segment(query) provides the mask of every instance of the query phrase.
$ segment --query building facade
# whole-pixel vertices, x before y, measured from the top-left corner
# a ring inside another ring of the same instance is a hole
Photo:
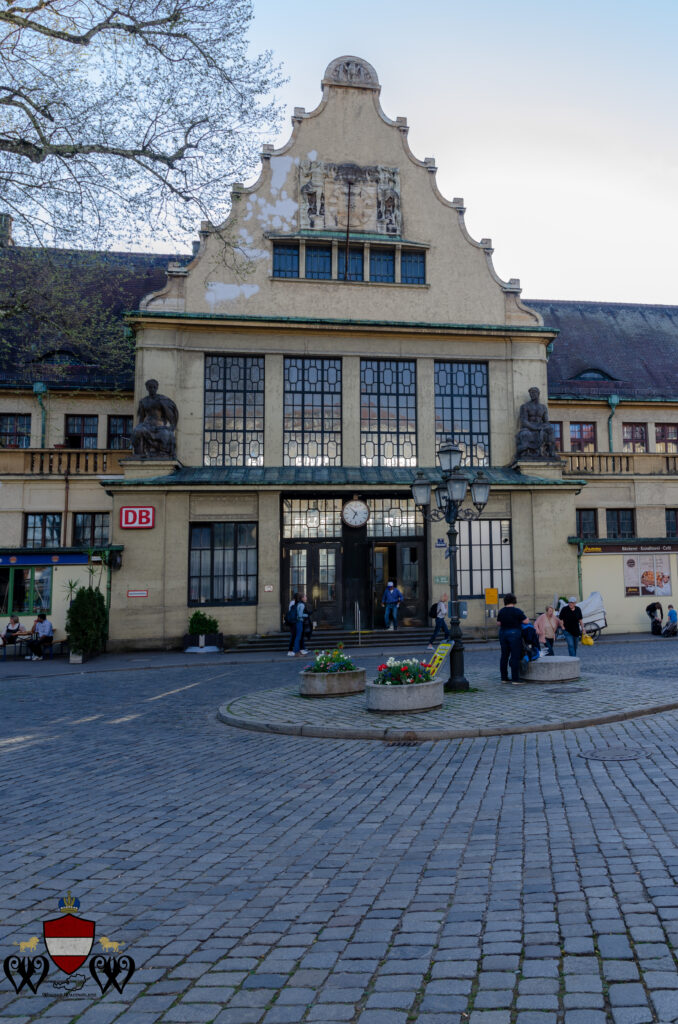
[[[139,300],[127,320],[136,337],[134,390],[49,391],[50,415],[37,446],[40,396],[25,386],[1,394],[0,430],[16,449],[0,451],[2,558],[31,557],[39,561],[105,547],[122,552],[121,568],[109,574],[111,646],[170,646],[179,642],[194,607],[210,611],[226,634],[255,634],[278,630],[292,592],[306,590],[320,625],[381,627],[381,595],[389,578],[403,590],[405,622],[424,623],[430,601],[449,588],[444,523],[426,524],[413,504],[410,487],[416,471],[440,480],[435,452],[448,435],[460,445],[469,482],[481,469],[491,482],[490,500],[477,523],[460,523],[459,582],[471,630],[486,625],[485,589],[515,590],[525,610],[538,611],[557,594],[602,589],[621,628],[642,630],[645,593],[618,595],[625,554],[612,541],[665,541],[652,572],[674,578],[676,556],[665,532],[676,506],[673,423],[678,427],[678,388],[667,385],[654,405],[638,393],[638,366],[625,389],[618,373],[628,337],[608,323],[607,362],[587,304],[522,302],[518,280],[501,281],[493,269],[491,241],[468,236],[462,199],[447,200],[437,190],[435,162],[412,155],[406,119],[383,114],[375,69],[356,57],[340,57],[327,67],[317,109],[295,108],[291,140],[278,151],[264,146],[259,181],[233,189],[231,214],[224,225],[203,224],[192,259],[169,264],[166,282]],[[139,459],[124,451],[132,417],[152,378],[179,408],[176,458]],[[533,386],[550,399],[561,459],[516,459],[519,412]],[[663,307],[666,344],[678,353],[678,326]],[[5,614],[13,598],[17,565],[7,567]],[[618,399],[605,445],[611,395]],[[62,424],[68,449],[54,449]]]

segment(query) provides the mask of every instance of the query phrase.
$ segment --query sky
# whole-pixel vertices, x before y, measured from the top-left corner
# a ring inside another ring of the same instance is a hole
[[[278,93],[285,106],[284,129],[270,141],[280,146],[289,138],[293,106],[315,109],[321,98],[320,80],[329,61],[345,53],[362,57],[375,67],[382,87],[381,105],[388,117],[407,116],[410,147],[417,157],[435,156],[438,168],[437,183],[444,196],[465,198],[467,228],[474,239],[492,238],[495,270],[503,279],[520,278],[525,298],[678,304],[675,247],[678,234],[678,0],[431,0],[420,4],[398,0],[344,0],[338,5],[300,0],[253,0],[255,18],[249,34],[253,50],[271,49],[289,81]]]

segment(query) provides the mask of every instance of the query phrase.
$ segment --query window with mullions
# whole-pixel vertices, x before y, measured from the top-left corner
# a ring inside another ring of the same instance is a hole
[[[622,423],[622,436],[623,452],[627,453],[634,452],[643,453],[647,452],[647,429],[646,424],[640,423]]]
[[[31,418],[31,414],[4,414],[0,416],[0,447],[5,447],[9,446],[13,447],[26,448],[30,447]]]
[[[25,521],[24,542],[26,547],[34,548],[55,547],[60,546],[61,526],[62,518],[60,513],[25,514]]]
[[[482,597],[486,588],[497,588],[500,594],[512,592],[511,520],[481,520],[469,522],[458,521],[458,541],[457,568],[459,584],[459,596],[467,598]]]
[[[666,533],[667,538],[678,538],[678,509],[672,508],[666,508],[665,511]]]
[[[596,451],[596,424],[593,422],[570,422],[570,449],[572,452],[585,453],[590,453]]]
[[[51,612],[52,582],[52,567],[33,566],[29,567],[12,566],[14,567],[0,567],[0,615],[47,613]]]
[[[338,248],[338,280],[362,281],[364,277],[363,262],[364,258],[363,247],[350,247],[349,252],[349,263],[348,274],[345,276],[346,262],[346,252],[345,247]]]
[[[678,424],[672,424],[656,424],[655,431],[656,451],[659,453],[669,454],[678,452]]]
[[[435,415],[436,447],[451,436],[462,450],[462,466],[485,466],[490,464],[489,445],[488,367],[486,363],[435,362]]]
[[[90,548],[107,546],[109,542],[110,526],[110,513],[76,513],[74,517],[73,532],[73,546],[81,546]]]
[[[370,281],[390,283],[395,281],[395,250],[393,249],[372,246],[370,250]]]
[[[219,605],[237,603],[254,603],[257,599],[257,523],[214,522],[190,524],[189,581],[188,606],[205,605]]]
[[[113,416],[108,416],[108,421],[107,444],[109,449],[118,450],[125,450],[131,448],[131,436],[133,428],[133,417],[128,415],[117,415]]]
[[[283,465],[302,466],[341,466],[341,359],[286,358],[284,362],[283,461]]]
[[[404,498],[395,497],[391,498],[369,498],[370,516],[367,522],[367,535],[374,538],[423,536],[424,532],[423,518],[417,512],[414,502],[411,498]]]
[[[299,278],[299,244],[290,244],[286,245],[273,243],[273,276],[285,278]]]
[[[401,254],[401,282],[405,284],[425,284],[425,253],[418,251],[410,251],[404,250]]]
[[[65,420],[65,442],[67,447],[78,449],[97,449],[98,415],[66,415]]]
[[[417,466],[416,428],[416,371],[414,361],[361,360],[361,466]]]
[[[635,518],[633,509],[606,509],[606,530],[608,539],[628,539],[635,537]]]
[[[264,357],[205,355],[205,391],[204,464],[208,466],[262,466],[264,459]]]
[[[284,498],[282,501],[283,539],[325,539],[340,538],[342,533],[341,512],[342,502],[339,498],[317,499],[308,499]]]
[[[306,244],[305,272],[306,279],[331,279],[332,250],[330,246],[315,246]]]
[[[585,539],[592,539],[598,537],[597,520],[597,509],[576,509],[576,536]]]

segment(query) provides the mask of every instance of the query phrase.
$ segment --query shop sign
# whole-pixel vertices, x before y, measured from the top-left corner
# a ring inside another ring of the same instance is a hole
[[[622,543],[614,544],[606,544],[586,543],[581,550],[583,554],[599,553],[606,554],[630,554],[634,553],[641,554],[647,554],[678,551],[678,541],[667,540],[666,542],[654,544]]]
[[[672,596],[672,588],[670,570],[670,558],[668,554],[640,554],[634,553],[624,556],[623,572],[625,596]]]
[[[120,525],[121,529],[150,529],[154,527],[155,514],[155,510],[153,506],[123,506],[120,510]]]

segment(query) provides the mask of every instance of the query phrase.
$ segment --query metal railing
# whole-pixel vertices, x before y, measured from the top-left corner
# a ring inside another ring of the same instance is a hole
[[[357,632],[358,638],[358,646],[361,646],[361,614],[359,604],[357,600],[354,604],[354,616],[355,628]]]
[[[76,449],[58,448],[44,449],[30,448],[18,449],[0,448],[0,474],[51,476],[76,476],[109,474],[117,475],[122,473],[121,460],[131,454],[124,450],[98,449]]]
[[[648,453],[613,453],[593,452],[589,453],[568,452],[559,454],[561,459],[565,464],[563,472],[567,475],[672,475],[678,473],[678,454]]]

